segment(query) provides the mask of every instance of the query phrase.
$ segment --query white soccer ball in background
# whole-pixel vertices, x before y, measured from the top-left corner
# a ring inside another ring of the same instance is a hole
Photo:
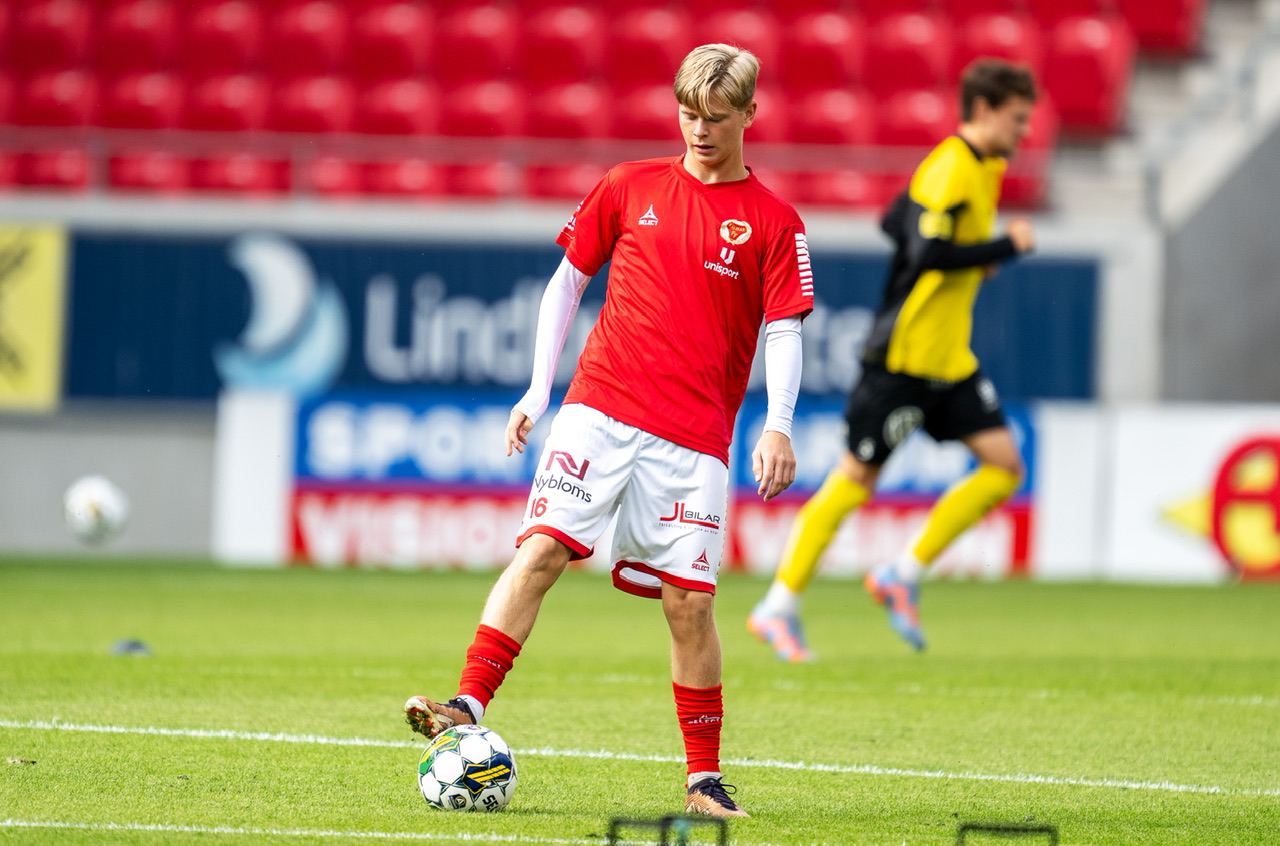
[[[418,770],[419,786],[426,801],[434,807],[444,810],[469,811],[496,811],[505,808],[513,795],[517,781],[515,758],[506,742],[493,730],[477,725],[461,725],[445,730],[434,738],[423,753]]]
[[[88,475],[78,479],[69,486],[63,497],[64,518],[72,534],[82,542],[90,544],[101,543],[115,536],[123,529],[129,515],[129,504],[127,496],[110,480],[100,475]]]

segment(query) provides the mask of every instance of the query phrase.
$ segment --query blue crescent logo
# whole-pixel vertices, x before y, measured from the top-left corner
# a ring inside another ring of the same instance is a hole
[[[235,343],[220,343],[213,352],[216,368],[227,387],[285,390],[302,396],[321,392],[333,384],[345,363],[349,342],[347,307],[331,280],[318,285],[315,270],[307,256],[295,243],[271,234],[254,234],[238,236],[228,247],[229,262],[245,276],[251,295],[251,313],[246,327]]]

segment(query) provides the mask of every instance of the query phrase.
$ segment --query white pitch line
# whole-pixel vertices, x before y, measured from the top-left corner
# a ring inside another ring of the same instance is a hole
[[[277,829],[158,824],[77,823],[71,822],[0,819],[0,828],[61,829],[100,831],[223,834],[254,836],[274,836],[459,842],[553,844],[598,844],[600,840],[548,838],[519,835],[503,835],[495,833],[477,833],[439,834],[412,832],[376,832],[294,829]]]
[[[1165,792],[1273,797],[1280,796],[1280,788],[1231,788],[1209,785],[1183,784],[1167,781],[1152,781],[1017,774],[996,774],[909,769],[863,764],[844,765],[793,761],[742,758],[724,760],[725,765],[811,771],[846,774],[881,775],[920,778],[1148,790]],[[153,727],[132,727],[40,721],[0,720],[0,728],[72,731],[100,733],[169,736],[362,747],[418,748],[422,742],[332,737],[320,735],[197,729],[176,729]],[[646,755],[595,750],[540,749],[514,749],[518,754],[539,757],[554,757],[663,763],[683,763],[684,759],[676,756]]]

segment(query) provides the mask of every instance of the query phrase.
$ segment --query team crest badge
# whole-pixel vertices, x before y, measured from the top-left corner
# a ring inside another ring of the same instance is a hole
[[[730,219],[722,222],[719,231],[720,237],[732,246],[738,246],[743,244],[750,238],[752,231],[750,224],[745,221]]]

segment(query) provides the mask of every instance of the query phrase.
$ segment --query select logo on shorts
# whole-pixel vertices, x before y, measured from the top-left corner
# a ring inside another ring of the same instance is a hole
[[[740,246],[748,241],[752,233],[752,227],[748,222],[734,219],[729,219],[722,222],[719,229],[719,234],[722,239],[733,246]]]
[[[905,406],[894,410],[888,416],[884,424],[884,440],[891,447],[895,447],[908,437],[915,430],[921,426],[924,421],[924,413],[920,408],[913,406]]]
[[[558,463],[563,472],[580,480],[584,480],[590,463],[590,459],[584,459],[580,466],[575,458],[569,453],[562,451],[552,451],[549,456],[544,470],[549,471],[553,469],[553,464]]]
[[[670,516],[659,518],[661,522],[670,523],[680,523],[693,525],[714,531],[719,531],[721,527],[721,516],[713,513],[701,513],[694,509],[687,508],[685,503],[677,501],[674,505],[674,510]]]
[[[706,550],[704,550],[698,558],[693,561],[691,566],[695,569],[704,572],[709,572],[711,568],[711,564],[707,558]]]

